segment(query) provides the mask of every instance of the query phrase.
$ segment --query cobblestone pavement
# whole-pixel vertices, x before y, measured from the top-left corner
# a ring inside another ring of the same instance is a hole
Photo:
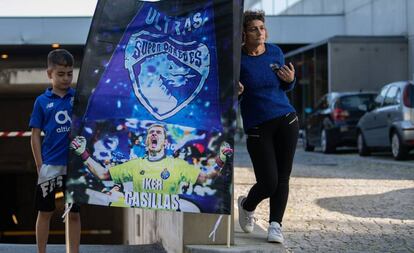
[[[286,241],[285,246],[289,252],[414,252],[414,161],[400,162],[359,157],[356,153],[343,152],[339,154],[327,155],[316,152],[307,153],[297,148],[290,186],[290,196],[283,224]],[[251,164],[244,144],[238,143],[235,148],[235,200],[241,195],[246,195],[249,189],[255,182]],[[267,231],[268,217],[268,201],[263,201],[256,210],[257,225]]]

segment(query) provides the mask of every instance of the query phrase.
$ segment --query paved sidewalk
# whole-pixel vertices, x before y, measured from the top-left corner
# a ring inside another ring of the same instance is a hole
[[[353,152],[343,152],[338,154],[326,155],[319,152],[304,152],[299,147],[296,153],[290,186],[290,195],[283,225],[286,242],[285,247],[288,252],[322,252],[326,253],[349,252],[401,252],[414,253],[414,166],[412,162],[400,162],[384,161],[372,158],[361,158]],[[240,195],[246,195],[248,191],[255,182],[254,174],[244,146],[239,143],[236,147],[235,176],[235,200]],[[258,227],[264,230],[268,227],[268,215],[269,205],[268,201],[263,201],[256,210],[257,222]]]
[[[235,147],[234,168],[234,204],[233,204],[235,216],[234,218],[235,222],[234,226],[235,232],[235,244],[228,248],[224,245],[223,246],[201,245],[195,245],[187,246],[187,252],[196,253],[226,252],[241,253],[285,253],[286,251],[284,244],[272,243],[267,243],[267,224],[260,222],[255,228],[254,232],[250,234],[244,233],[241,229],[238,222],[238,214],[237,199],[240,195],[245,193],[247,188],[250,188],[253,184],[255,180],[250,159],[245,149],[245,143],[237,142]]]
[[[80,252],[91,253],[162,253],[166,252],[160,244],[152,244],[150,245],[136,245],[132,246],[122,245],[80,245]],[[36,245],[30,244],[0,244],[0,253],[36,253],[37,249]],[[65,253],[65,245],[47,245],[47,253]]]
[[[287,247],[295,252],[405,252],[410,253],[414,252],[414,167],[412,162],[408,161],[404,163],[361,158],[355,153],[343,153],[328,155],[317,153],[309,153],[298,149],[291,184],[291,193],[286,214],[285,224],[287,229],[286,234],[288,238]]]

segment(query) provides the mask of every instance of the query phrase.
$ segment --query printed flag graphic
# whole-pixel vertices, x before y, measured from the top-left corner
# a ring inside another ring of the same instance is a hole
[[[97,205],[142,208],[160,210],[229,214],[231,210],[231,193],[233,164],[233,140],[235,113],[234,85],[238,79],[238,71],[240,42],[233,34],[239,34],[240,29],[233,19],[240,20],[241,11],[234,11],[234,2],[227,0],[215,0],[195,1],[179,0],[152,2],[132,0],[114,1],[98,1],[88,39],[75,98],[70,147],[71,151],[68,173],[66,201],[71,202]]]
[[[187,125],[205,129],[221,128],[220,119],[217,68],[217,59],[215,39],[215,33],[212,4],[200,5],[198,9],[182,17],[171,17],[158,10],[155,5],[146,3],[137,14],[128,26],[91,98],[84,120],[95,120],[108,118],[108,110],[113,112],[111,117],[122,118],[141,118],[159,120],[170,123],[178,123],[187,122]]]

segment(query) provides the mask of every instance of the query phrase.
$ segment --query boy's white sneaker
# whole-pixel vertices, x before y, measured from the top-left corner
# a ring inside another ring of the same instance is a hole
[[[240,226],[244,232],[249,233],[253,232],[254,226],[256,219],[254,216],[254,211],[248,212],[250,211],[245,210],[242,205],[244,201],[247,198],[244,196],[240,196],[238,199],[238,206],[239,218],[239,222]]]
[[[268,229],[268,242],[273,242],[282,243],[284,242],[284,238],[283,236],[281,227],[279,223],[277,222],[271,222]]]

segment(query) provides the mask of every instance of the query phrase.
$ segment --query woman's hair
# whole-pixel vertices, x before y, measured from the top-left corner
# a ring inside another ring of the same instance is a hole
[[[264,24],[265,20],[265,12],[261,10],[251,11],[253,10],[248,10],[244,12],[243,19],[243,30],[244,32],[250,22],[254,20],[259,20],[263,22]]]
[[[265,12],[261,10],[251,11],[253,10],[248,10],[244,12],[243,16],[243,20],[242,39],[242,46],[245,44],[246,40],[246,32],[245,34],[246,29],[250,22],[254,21],[255,20],[259,20],[263,22],[264,24],[265,20]],[[268,34],[266,29],[266,38],[265,36],[266,40],[268,38]]]

